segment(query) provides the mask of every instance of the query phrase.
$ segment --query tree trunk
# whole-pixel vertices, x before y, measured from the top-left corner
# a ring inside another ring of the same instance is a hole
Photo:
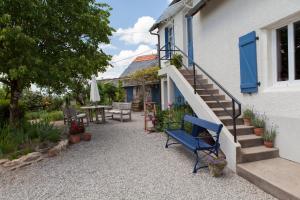
[[[21,89],[20,89],[18,81],[12,81],[11,84],[11,89],[10,106],[10,125],[11,125],[16,127],[20,125],[21,117],[21,111],[19,105],[19,100],[21,96]]]

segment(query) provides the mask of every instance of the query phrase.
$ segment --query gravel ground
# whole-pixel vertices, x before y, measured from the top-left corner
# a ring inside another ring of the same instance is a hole
[[[92,141],[71,146],[67,151],[58,156],[27,167],[14,172],[8,172],[0,176],[0,199],[11,200],[24,199],[153,199],[157,200],[162,199],[240,199],[257,199],[274,199],[273,197],[265,193],[247,181],[233,173],[227,173],[223,178],[212,178],[207,169],[200,169],[196,175],[191,172],[194,162],[193,156],[180,146],[164,149],[165,137],[162,133],[147,134],[143,132],[143,118],[139,112],[133,116],[133,121],[121,123],[116,121],[109,121],[105,124],[93,125],[88,128],[93,135]]]

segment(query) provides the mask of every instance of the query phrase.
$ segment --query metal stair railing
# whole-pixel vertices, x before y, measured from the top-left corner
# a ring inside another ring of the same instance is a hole
[[[197,78],[196,68],[198,69],[211,81],[225,94],[231,99],[231,104],[232,112],[230,112],[227,108],[212,92],[208,92],[211,97],[216,101],[221,108],[223,108],[226,113],[232,118],[233,124],[233,129],[234,141],[236,144],[237,140],[237,136],[236,123],[237,119],[241,114],[241,103],[230,93],[217,81],[207,72],[201,67],[196,63],[195,63],[193,59],[188,56],[188,55],[175,45],[169,46],[170,49],[166,49],[166,46],[163,46],[163,47],[159,49],[159,55],[163,55],[159,57],[159,62],[163,61],[161,60],[166,60],[171,61],[174,55],[178,54],[187,59],[188,63],[192,65],[192,73],[189,67],[185,64],[183,60],[179,61],[177,58],[177,62],[180,62],[183,67],[187,69],[187,71],[191,73],[192,76],[193,74],[193,86],[195,94],[197,93],[197,85],[199,85],[207,91],[211,91],[204,87],[204,86]],[[160,52],[165,52],[164,55]],[[237,106],[238,110],[235,110]]]

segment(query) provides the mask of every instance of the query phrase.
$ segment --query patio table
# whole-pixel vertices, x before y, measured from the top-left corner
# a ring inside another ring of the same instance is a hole
[[[101,105],[97,105],[93,106],[84,106],[80,108],[87,111],[86,112],[89,117],[90,122],[93,122],[93,110],[95,110],[96,114],[96,123],[100,123],[99,119],[98,114],[101,113],[102,121],[102,123],[105,123],[105,109],[107,109],[111,108],[111,106]]]

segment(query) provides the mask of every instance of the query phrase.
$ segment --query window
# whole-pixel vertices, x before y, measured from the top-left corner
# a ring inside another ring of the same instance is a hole
[[[295,79],[298,80],[300,79],[300,22],[296,22],[295,24],[294,22],[294,40],[295,56]]]
[[[277,32],[277,80],[280,81],[286,81],[289,79],[288,68],[289,68],[288,63],[289,65],[288,58],[288,27],[282,27],[284,28],[277,29],[276,34]]]
[[[275,30],[274,31],[274,35],[273,39],[275,43],[276,53],[275,52],[276,58],[275,57],[276,67],[276,78],[277,82],[290,81],[300,80],[300,21],[299,21],[288,24],[287,26],[281,27]]]

